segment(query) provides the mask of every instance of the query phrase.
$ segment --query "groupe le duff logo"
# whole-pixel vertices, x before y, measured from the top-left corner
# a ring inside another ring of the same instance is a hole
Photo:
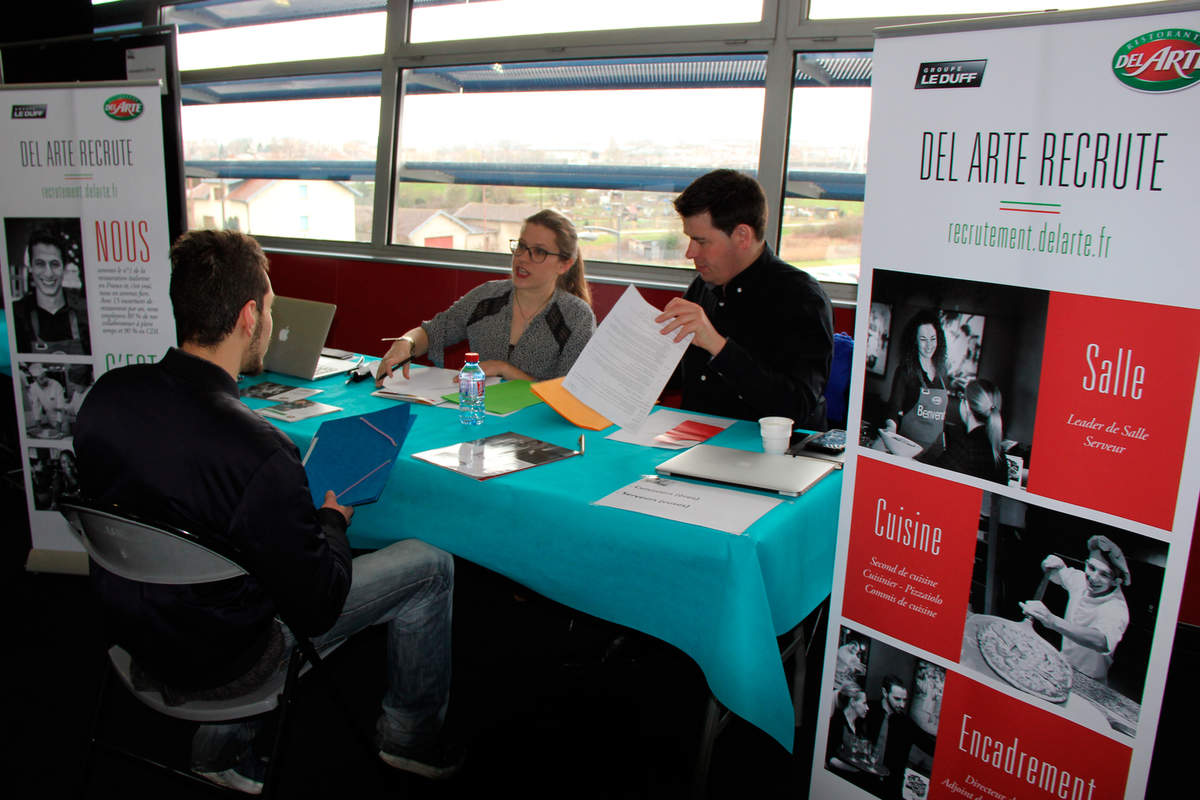
[[[106,100],[103,107],[106,115],[115,120],[122,121],[127,121],[135,119],[143,113],[144,105],[140,99],[130,94],[119,94],[111,97]]]
[[[1167,92],[1186,88],[1200,81],[1200,32],[1184,29],[1159,29],[1134,38],[1120,46],[1113,55],[1112,70],[1117,79],[1135,90],[1147,92]]]

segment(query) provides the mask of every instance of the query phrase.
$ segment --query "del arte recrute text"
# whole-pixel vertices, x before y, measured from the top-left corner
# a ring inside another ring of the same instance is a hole
[[[1042,134],[1040,154],[1034,155],[1030,132],[990,132],[964,134],[972,144],[964,180],[969,183],[1024,185],[1033,180],[1032,171],[1037,168],[1036,185],[1076,188],[1162,191],[1161,179],[1167,132],[1070,132]],[[919,180],[957,182],[963,177],[961,170],[963,162],[958,133],[954,131],[923,131],[921,137]],[[1025,163],[1033,159],[1037,165]]]

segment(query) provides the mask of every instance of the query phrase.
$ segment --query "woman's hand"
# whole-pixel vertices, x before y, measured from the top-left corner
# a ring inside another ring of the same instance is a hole
[[[533,377],[512,365],[511,363],[500,360],[487,360],[480,362],[480,366],[488,377],[499,377],[504,380],[534,380]]]
[[[397,339],[389,348],[379,363],[375,382],[377,387],[381,386],[384,379],[390,376],[394,367],[406,359],[410,359],[413,355],[413,344],[407,339]],[[410,370],[410,363],[404,363],[402,370],[403,377],[408,379]]]

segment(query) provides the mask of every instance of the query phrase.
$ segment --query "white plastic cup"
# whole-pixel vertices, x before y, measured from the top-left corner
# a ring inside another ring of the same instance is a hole
[[[790,443],[790,439],[794,423],[792,419],[784,417],[773,416],[760,418],[759,420],[763,449],[765,453],[781,454],[786,452]]]

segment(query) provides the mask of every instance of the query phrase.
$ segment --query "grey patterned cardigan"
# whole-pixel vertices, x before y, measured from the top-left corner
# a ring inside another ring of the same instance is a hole
[[[558,288],[547,304],[531,319],[518,342],[510,348],[509,338],[513,311],[513,287],[510,280],[498,280],[485,283],[471,290],[450,307],[421,324],[429,339],[428,358],[443,367],[445,348],[467,338],[471,352],[478,352],[481,361],[496,360],[506,361],[539,380],[563,376],[567,373],[591,336],[596,326],[593,310],[581,299]]]

